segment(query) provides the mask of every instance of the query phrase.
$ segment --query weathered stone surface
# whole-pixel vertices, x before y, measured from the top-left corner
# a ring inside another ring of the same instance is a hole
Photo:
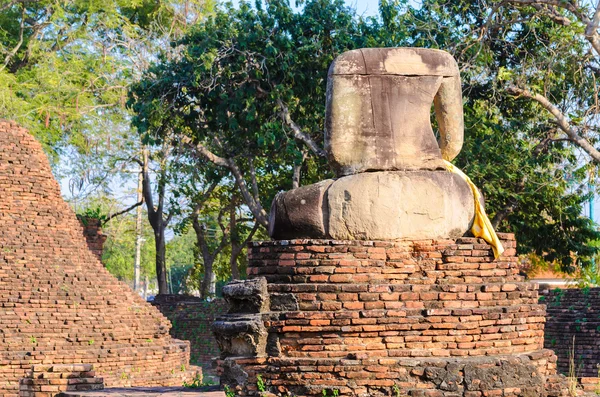
[[[291,311],[298,310],[298,302],[296,297],[294,294],[284,293],[274,293],[270,295],[271,305],[271,311]]]
[[[269,234],[275,238],[281,239],[300,237],[326,238],[325,211],[327,210],[324,200],[324,196],[327,189],[333,181],[327,180],[318,183],[298,188],[287,192],[278,194],[274,200],[271,209],[270,215]]]
[[[328,72],[329,76],[340,75],[363,75],[367,74],[380,75],[405,75],[409,76],[424,75],[450,77],[458,74],[458,66],[452,56],[444,50],[409,47],[399,47],[395,48],[365,48],[348,51],[337,57],[331,65]]]
[[[247,280],[235,280],[227,284],[223,289],[223,296],[229,305],[229,313],[260,313],[268,310],[269,306],[269,295],[267,291],[267,284],[266,279],[262,278]]]
[[[304,210],[304,204],[299,200],[284,207],[274,203],[271,211],[272,215],[271,220],[274,232],[270,235],[277,240],[287,235],[293,235],[297,238],[318,238],[323,237],[341,240],[386,240],[440,238],[456,238],[464,235],[471,227],[474,215],[474,200],[470,188],[461,177],[446,171],[391,171],[366,173],[351,175],[334,180],[327,180],[320,184],[319,192],[322,196],[318,199],[313,196],[312,202],[319,202],[319,211]],[[297,197],[303,196],[303,192],[316,185],[309,186],[278,194],[278,203],[285,202],[291,203],[287,196]],[[315,234],[302,226],[310,223],[323,225],[324,229]],[[276,215],[282,211],[295,214],[293,220]]]
[[[272,343],[268,343],[268,334],[264,325],[262,313],[269,312],[271,304],[267,287],[267,281],[263,276],[246,280],[235,280],[227,284],[223,290],[224,297],[230,305],[229,314],[218,317],[211,327],[221,353],[221,357],[248,357],[264,355],[268,346],[272,349]]]
[[[260,315],[250,314],[239,314],[235,315],[227,315],[220,317],[213,323],[212,328],[216,338],[221,353],[221,357],[247,357],[264,355],[267,343],[267,333]]]
[[[393,170],[444,169],[442,158],[450,160],[458,154],[463,140],[463,122],[462,101],[458,68],[453,58],[445,51],[410,48],[386,48],[382,49],[363,49],[346,52],[335,59],[330,69],[327,89],[326,130],[325,146],[332,166],[338,176],[368,171]],[[440,126],[440,143],[436,142],[430,123],[430,110],[435,98],[436,115]]]
[[[331,238],[341,240],[359,239],[364,240],[386,240],[440,238],[455,238],[463,236],[471,227],[474,215],[474,204],[472,192],[464,180],[458,176],[449,172],[413,171],[415,172],[387,172],[365,173],[344,177],[335,181],[327,191],[328,213],[328,234]]]

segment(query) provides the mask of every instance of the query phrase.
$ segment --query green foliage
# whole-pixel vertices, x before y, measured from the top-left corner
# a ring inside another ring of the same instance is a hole
[[[225,385],[224,389],[226,397],[235,397],[235,391],[229,387],[230,386]]]
[[[579,161],[578,153],[560,137],[552,116],[534,103],[516,99],[507,93],[506,86],[524,84],[536,91],[542,91],[563,109],[575,124],[586,118],[583,112],[595,99],[593,74],[580,65],[592,61],[579,24],[559,26],[546,15],[536,14],[533,8],[493,7],[486,2],[455,0],[445,2],[425,1],[420,8],[414,8],[402,1],[381,1],[379,18],[360,18],[340,0],[308,0],[296,12],[283,0],[276,0],[251,6],[243,1],[238,8],[225,4],[178,42],[183,49],[181,59],[162,59],[148,70],[141,81],[132,87],[129,104],[135,114],[133,121],[147,143],[158,144],[166,136],[186,136],[223,158],[233,160],[246,175],[251,164],[255,167],[262,204],[267,209],[276,191],[290,189],[292,165],[302,164],[303,185],[331,176],[322,158],[311,155],[302,163],[303,145],[295,140],[280,116],[280,101],[289,108],[290,116],[316,143],[322,141],[327,68],[336,55],[353,48],[384,46],[419,46],[445,49],[454,54],[462,68],[466,134],[464,147],[456,162],[483,191],[489,216],[495,218],[501,231],[516,232],[520,253],[534,252],[545,261],[558,264],[566,271],[589,265],[598,248],[593,242],[600,239],[600,235],[590,220],[580,215],[587,196],[587,184],[597,168]],[[209,162],[202,158],[197,164],[210,170]],[[489,22],[504,28],[488,29]]]
[[[265,392],[266,392],[266,385],[260,374],[258,374],[256,378],[257,378],[257,380],[256,382],[258,391],[262,393]]]
[[[525,86],[550,98],[575,124],[595,99],[595,75],[581,66],[594,61],[581,34],[581,26],[576,23],[566,26],[558,25],[549,16],[531,7],[517,8],[511,5],[494,6],[482,1],[453,0],[441,3],[433,0],[424,2],[421,8],[414,11],[409,21],[415,33],[413,45],[440,48],[453,52],[460,66],[465,100],[465,144],[456,164],[465,171],[483,192],[488,213],[492,216],[505,212],[504,221],[500,223],[500,230],[516,233],[521,253],[533,252],[546,261],[558,263],[567,271],[590,265],[591,259],[598,249],[594,241],[600,239],[596,226],[581,214],[586,200],[589,175],[596,175],[596,165],[583,163],[571,144],[567,144],[556,127],[554,117],[533,101],[519,100],[506,93],[509,86]],[[589,112],[591,119],[598,112]]]
[[[88,207],[82,212],[76,214],[77,218],[85,225],[87,225],[90,219],[94,219],[100,221],[101,224],[105,222],[108,218],[107,215],[103,214],[101,207],[92,208]]]
[[[183,383],[183,387],[197,389],[195,388],[200,388],[208,385],[202,381],[202,376],[198,374],[196,374],[193,379],[189,383],[184,381]]]
[[[45,0],[35,1],[17,0],[4,2],[0,12],[0,118],[14,119],[29,129],[49,150],[71,145],[86,150],[89,146],[89,138],[107,120],[127,125],[127,115],[123,106],[128,84],[135,78],[144,50],[156,51],[159,47],[153,47],[155,41],[170,29],[179,32],[214,7],[213,0],[203,1],[198,0],[184,1],[92,0]]]
[[[578,287],[581,288],[585,296],[589,295],[590,287],[596,287],[600,286],[600,270],[598,266],[598,261],[600,258],[596,257],[594,261],[591,266],[579,269],[578,270],[575,281]]]

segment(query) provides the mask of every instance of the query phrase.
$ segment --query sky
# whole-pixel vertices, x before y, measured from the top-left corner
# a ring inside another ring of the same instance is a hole
[[[372,16],[377,14],[379,0],[346,0],[346,4],[350,6],[355,9],[359,15],[368,16]]]

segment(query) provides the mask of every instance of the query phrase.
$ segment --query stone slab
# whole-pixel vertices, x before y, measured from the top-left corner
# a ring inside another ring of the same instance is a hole
[[[276,239],[305,238],[330,238],[338,240],[380,240],[458,238],[470,230],[474,216],[474,199],[470,188],[462,178],[447,171],[392,171],[362,173],[303,187],[279,194],[273,202],[270,218],[270,236]],[[318,229],[306,225],[319,225]]]

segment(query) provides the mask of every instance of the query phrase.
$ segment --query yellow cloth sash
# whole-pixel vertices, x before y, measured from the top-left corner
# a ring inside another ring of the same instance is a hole
[[[467,182],[474,196],[475,208],[475,215],[473,225],[471,229],[472,232],[475,237],[482,238],[492,246],[495,258],[498,258],[504,252],[504,248],[501,243],[489,219],[481,202],[481,196],[479,191],[475,185],[467,175],[448,161],[444,160],[446,166],[449,171],[458,175]]]

